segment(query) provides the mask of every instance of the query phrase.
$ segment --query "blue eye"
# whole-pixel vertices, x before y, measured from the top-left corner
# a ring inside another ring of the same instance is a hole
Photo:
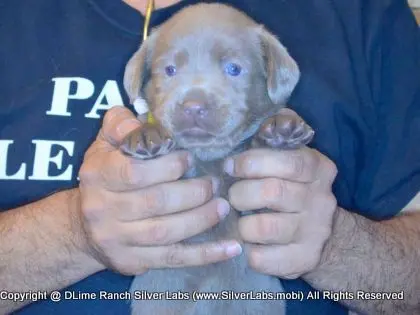
[[[176,67],[172,65],[165,67],[165,71],[168,76],[174,76],[176,73]]]
[[[241,73],[241,69],[242,70],[240,65],[233,63],[227,63],[225,66],[225,71],[228,75],[233,76],[237,76]]]

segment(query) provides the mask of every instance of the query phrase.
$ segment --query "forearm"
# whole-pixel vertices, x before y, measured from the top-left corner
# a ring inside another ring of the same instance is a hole
[[[304,277],[313,287],[323,291],[350,292],[354,293],[354,298],[340,302],[361,313],[372,314],[416,314],[420,312],[420,266],[420,213],[402,215],[387,221],[375,222],[358,215],[339,209],[336,215],[332,235],[325,246],[321,263],[317,269]],[[381,299],[377,300],[357,299],[356,291],[375,292],[404,292],[404,300]]]
[[[79,200],[78,189],[73,189],[57,193],[37,202],[12,210],[0,213],[0,290],[11,292],[46,291],[61,289],[86,277],[102,269],[101,265],[87,254],[85,239],[79,214]],[[0,314],[7,313],[28,303],[31,301],[16,302],[0,299]]]

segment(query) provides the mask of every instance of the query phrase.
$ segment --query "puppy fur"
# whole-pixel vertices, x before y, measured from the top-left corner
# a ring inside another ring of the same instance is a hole
[[[226,157],[252,147],[272,147],[280,149],[294,149],[306,144],[312,139],[313,131],[291,110],[280,114],[299,79],[300,73],[296,63],[277,39],[263,27],[238,10],[222,4],[199,4],[185,8],[155,30],[132,57],[127,65],[124,80],[125,88],[132,102],[138,97],[145,98],[157,122],[156,126],[147,124],[129,134],[121,148],[122,152],[136,158],[148,158],[169,153],[174,147],[189,150],[195,158],[195,166],[185,177],[212,175],[221,179],[218,196],[226,198],[234,179],[223,173],[222,164]],[[231,260],[200,267],[151,270],[135,278],[130,291],[167,292],[188,292],[191,298],[193,292],[270,292],[274,294],[283,291],[280,281],[275,277],[257,273],[248,266],[246,244],[241,255]],[[285,314],[284,300],[168,300],[150,300],[132,299],[132,314],[187,315],[233,314],[253,315]],[[237,225],[240,214],[232,209],[227,217],[215,227],[206,232],[185,241],[185,243],[196,243],[226,239],[240,239]],[[239,65],[241,70],[238,75],[228,72],[232,64]],[[168,75],[167,66],[175,70]]]

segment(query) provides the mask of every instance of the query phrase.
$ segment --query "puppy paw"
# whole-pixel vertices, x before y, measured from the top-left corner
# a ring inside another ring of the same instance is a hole
[[[160,124],[150,124],[146,123],[139,128],[134,130],[126,136],[120,148],[123,154],[139,159],[150,159],[170,153],[175,148],[175,142],[167,131]]]
[[[254,146],[265,147],[269,147],[279,149],[297,149],[309,143],[313,139],[314,131],[297,113],[289,109],[283,109],[280,113],[267,119],[260,128],[254,139],[255,141]]]

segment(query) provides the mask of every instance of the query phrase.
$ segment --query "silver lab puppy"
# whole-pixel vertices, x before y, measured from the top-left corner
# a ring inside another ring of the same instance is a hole
[[[309,143],[315,132],[292,110],[282,110],[298,81],[300,74],[298,67],[285,48],[274,36],[243,13],[226,5],[216,4],[199,4],[185,8],[154,31],[130,60],[126,68],[124,83],[127,92],[132,102],[139,97],[146,100],[157,121],[155,125],[146,124],[129,134],[121,148],[124,153],[135,158],[145,159],[168,153],[176,147],[188,150],[195,156],[195,167],[185,177],[211,175],[220,178],[219,196],[227,197],[228,188],[235,180],[222,172],[222,162],[227,156],[254,147],[268,147],[280,149],[294,149]],[[229,292],[264,292],[275,295],[283,291],[280,281],[275,277],[259,274],[247,265],[246,248],[241,255],[231,260],[199,267],[151,270],[135,278],[131,287],[131,292],[140,291],[180,293],[177,299],[150,300],[132,299],[132,314],[187,315],[240,314],[247,315],[285,314],[285,305],[283,300],[252,299],[244,300],[232,298]],[[229,215],[215,227],[208,231],[185,241],[191,243],[229,239],[240,239],[237,225],[240,214],[232,210]],[[193,301],[193,292],[224,292],[226,299]]]

